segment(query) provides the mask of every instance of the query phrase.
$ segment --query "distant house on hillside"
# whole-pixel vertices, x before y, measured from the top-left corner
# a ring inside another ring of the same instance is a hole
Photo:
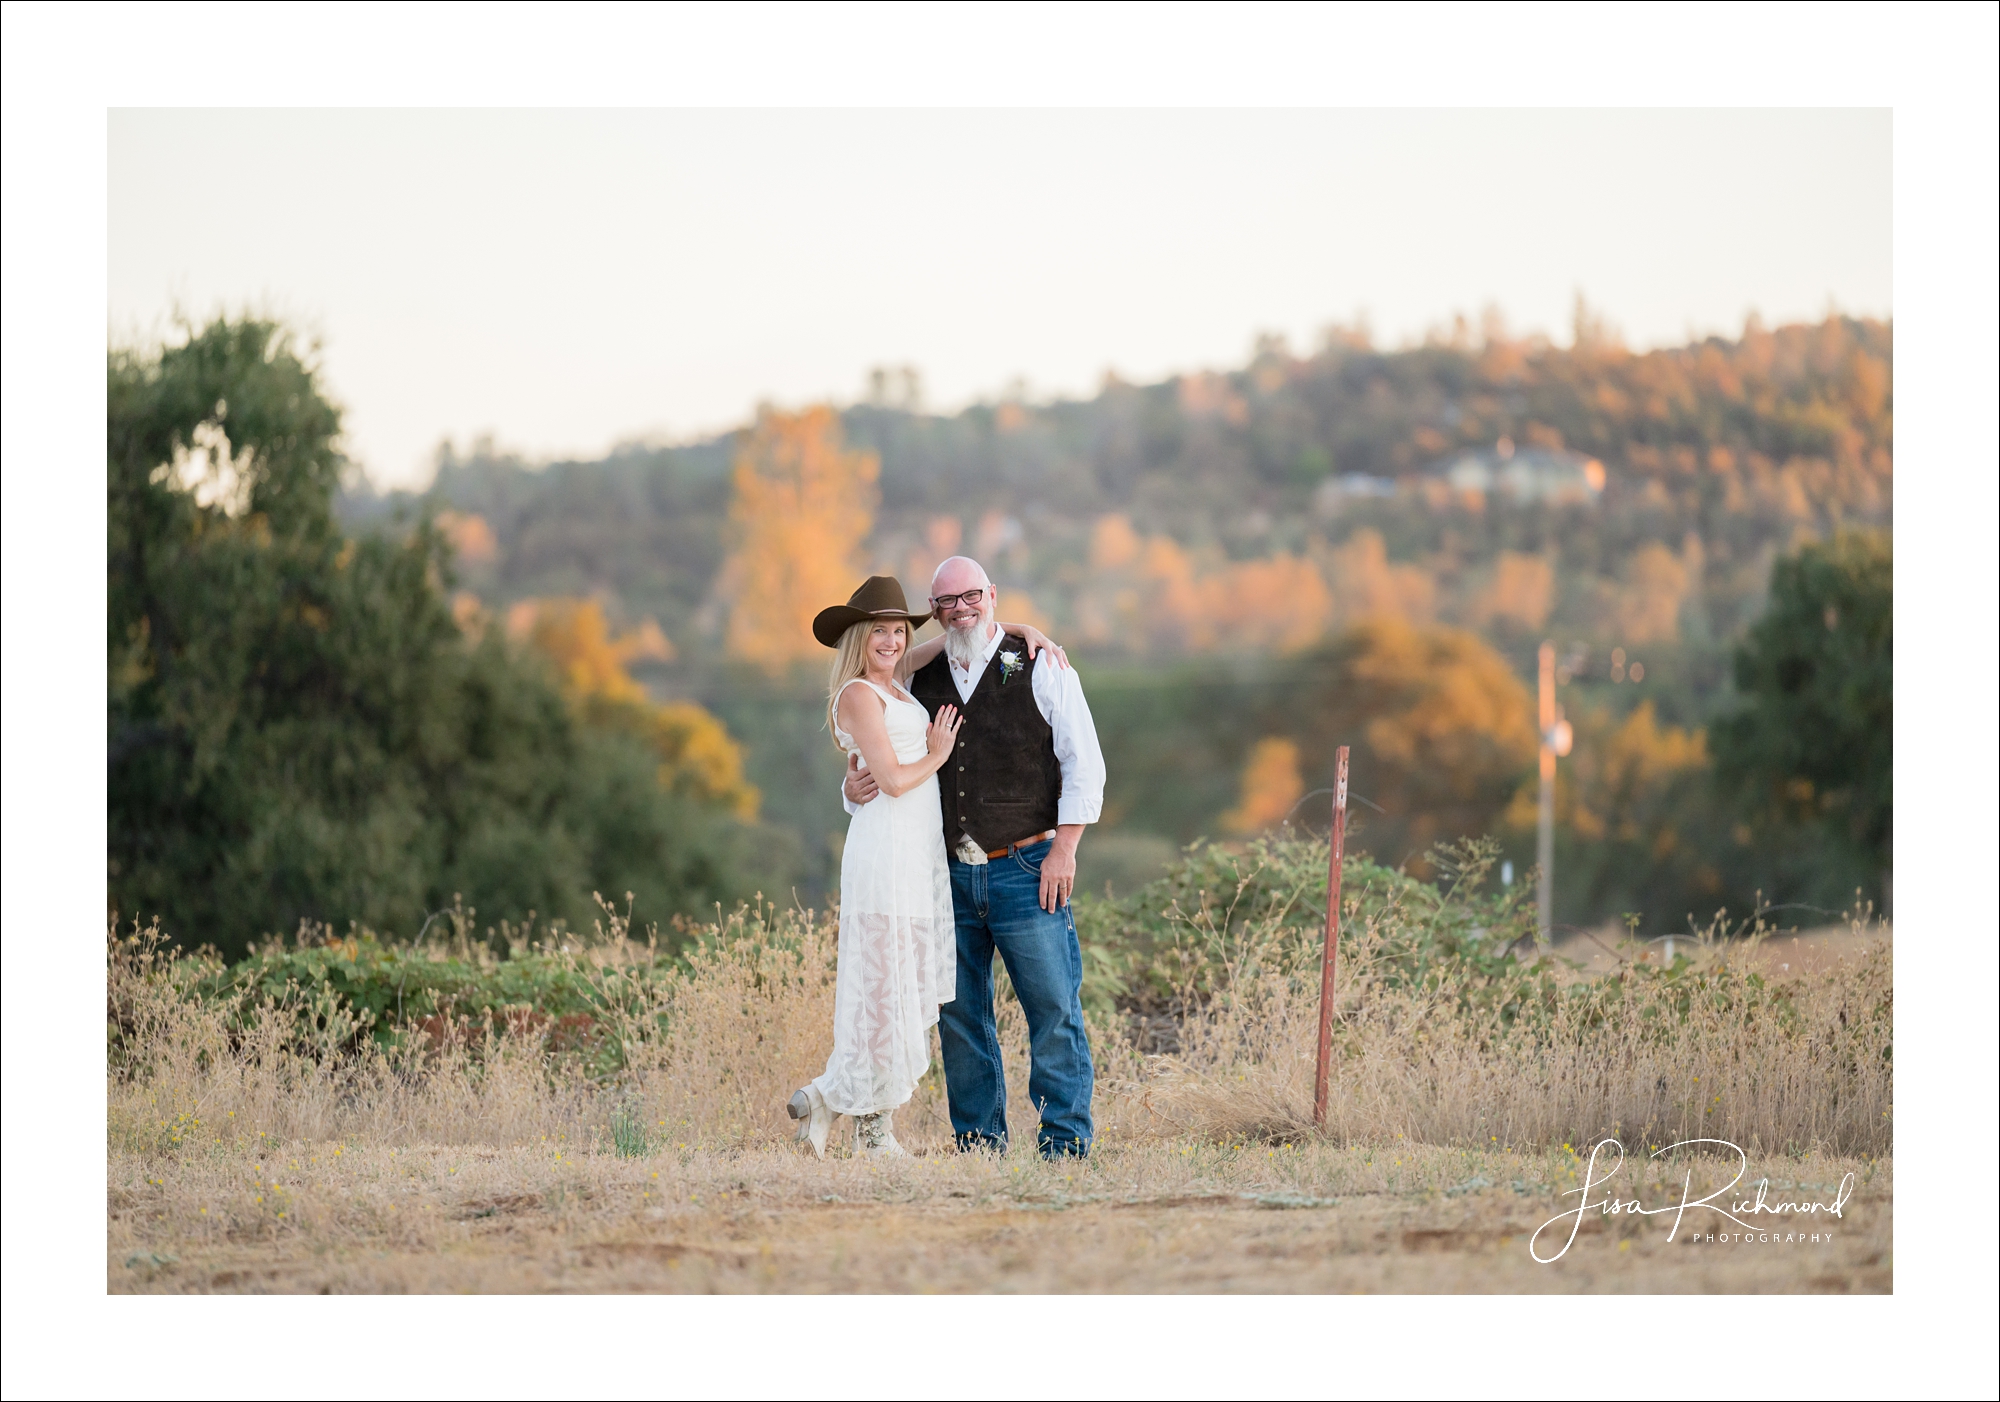
[[[1463,451],[1431,471],[1455,492],[1487,495],[1499,491],[1521,502],[1593,501],[1601,494],[1606,481],[1604,465],[1596,459],[1570,451],[1533,446],[1518,448],[1503,437],[1493,448]]]
[[[1329,477],[1322,482],[1315,493],[1314,503],[1316,511],[1323,516],[1330,517],[1338,515],[1347,499],[1392,498],[1397,495],[1398,485],[1394,478],[1370,475],[1358,472],[1350,472],[1336,477]]]

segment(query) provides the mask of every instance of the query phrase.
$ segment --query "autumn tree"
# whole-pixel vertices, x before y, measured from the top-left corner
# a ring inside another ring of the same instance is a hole
[[[1132,650],[1153,646],[1199,651],[1294,652],[1321,640],[1334,613],[1332,595],[1316,565],[1288,552],[1264,559],[1233,561],[1197,557],[1168,535],[1140,536],[1126,514],[1112,513],[1099,518],[1091,530],[1090,573],[1076,610],[1087,641],[1120,642]]]
[[[641,739],[660,757],[656,777],[662,789],[724,808],[745,820],[756,816],[761,795],[744,779],[742,751],[721,721],[697,703],[686,701],[655,702],[627,669],[634,660],[669,661],[674,652],[654,620],[614,636],[598,599],[556,598],[518,601],[509,611],[509,634],[523,638],[552,666],[570,700],[593,723],[620,729]]]
[[[1224,830],[1239,835],[1256,835],[1289,818],[1306,790],[1298,768],[1298,745],[1285,737],[1265,737],[1253,747],[1243,769],[1238,804],[1219,818]]]
[[[1291,670],[1277,702],[1294,710],[1291,725],[1300,742],[1302,770],[1309,782],[1330,783],[1334,747],[1345,742],[1354,746],[1354,787],[1376,805],[1360,816],[1364,843],[1389,864],[1420,856],[1434,843],[1490,832],[1536,753],[1531,701],[1525,686],[1496,650],[1472,633],[1450,628],[1413,626],[1392,617],[1365,621]]]
[[[1621,718],[1602,706],[1586,705],[1569,710],[1575,733],[1573,752],[1558,766],[1556,796],[1555,914],[1559,925],[1637,913],[1646,936],[1685,928],[1689,918],[1704,920],[1725,905],[1742,912],[1754,898],[1753,890],[1737,890],[1741,873],[1736,842],[1713,799],[1712,772],[1704,731],[1660,722],[1654,703],[1647,699]],[[1501,826],[1512,848],[1528,860],[1533,852],[1537,819],[1537,784],[1529,777],[1520,786]]]
[[[1378,530],[1363,527],[1344,544],[1330,552],[1335,597],[1348,621],[1388,618],[1418,623],[1427,622],[1433,613],[1436,585],[1434,578],[1419,566],[1390,563],[1384,538]]]
[[[1526,632],[1542,629],[1554,603],[1555,585],[1553,568],[1546,558],[1501,549],[1496,555],[1490,583],[1471,600],[1466,619],[1476,627],[1500,626]]]
[[[1431,844],[1495,832],[1521,780],[1533,772],[1536,750],[1532,697],[1502,655],[1474,634],[1387,618],[1372,620],[1301,653],[1227,668],[1193,661],[1165,674],[1153,666],[1092,675],[1091,705],[1107,761],[1106,823],[1128,822],[1180,841],[1258,831],[1286,818],[1324,833],[1328,785],[1332,785],[1337,747],[1350,746],[1356,848],[1394,865],[1411,859],[1419,870]]]
[[[738,539],[721,578],[721,591],[729,602],[726,640],[729,654],[777,676],[795,662],[821,658],[825,652],[811,637],[811,619],[820,609],[845,600],[864,577],[860,548],[871,527],[877,498],[878,457],[844,447],[839,416],[828,406],[816,406],[794,415],[767,408],[741,437],[734,464],[730,521]]]

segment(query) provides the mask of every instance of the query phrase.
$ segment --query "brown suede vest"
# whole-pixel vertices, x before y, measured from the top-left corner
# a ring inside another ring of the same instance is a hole
[[[1023,665],[1006,681],[998,652],[991,658],[969,701],[961,701],[946,655],[941,654],[910,679],[910,691],[933,717],[944,704],[958,706],[964,718],[955,754],[938,773],[946,846],[955,846],[961,832],[971,835],[981,849],[995,849],[1055,827],[1063,782],[1053,743],[1053,729],[1041,713],[1033,695],[1032,666],[1023,649],[1008,638],[1000,650],[1020,652]]]

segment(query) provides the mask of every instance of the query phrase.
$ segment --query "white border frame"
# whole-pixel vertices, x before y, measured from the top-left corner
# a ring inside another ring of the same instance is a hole
[[[829,1325],[880,1310],[870,1299],[223,1302],[110,1300],[104,1291],[99,905],[103,876],[104,501],[92,429],[104,405],[107,107],[229,102],[242,105],[1299,106],[1513,105],[1521,93],[1581,106],[1868,105],[1894,108],[1901,676],[1897,710],[1900,1170],[1906,1203],[1892,1299],[1760,1301],[1753,1321],[1735,1309],[1634,1314],[1612,1300],[1058,1300],[899,1301],[913,1390],[991,1338],[1020,1338],[1067,1391],[1115,1395],[1544,1394],[1555,1377],[1649,1377],[1668,1390],[1940,1396],[1994,1391],[1996,886],[1997,472],[1996,18],[1993,6],[1158,6],[56,5],[5,5],[0,395],[0,600],[4,992],[4,1387],[12,1394],[355,1395],[370,1377],[397,1392],[861,1393],[864,1373],[809,1342]],[[579,1377],[566,1347],[543,1355],[436,1344],[487,1338],[526,1311],[515,1340],[589,1328],[591,1371]],[[347,1338],[367,1357],[300,1368],[304,1353]],[[602,1348],[607,1324],[628,1329],[626,1346]]]

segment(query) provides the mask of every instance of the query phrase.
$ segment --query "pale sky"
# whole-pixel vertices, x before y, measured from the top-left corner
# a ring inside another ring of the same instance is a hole
[[[1325,324],[1365,315],[1383,345],[1497,303],[1513,328],[1566,337],[1579,289],[1638,348],[1738,330],[1752,309],[1772,324],[1826,313],[1891,314],[1890,116],[1877,111],[113,111],[109,125],[109,330],[119,341],[163,333],[171,308],[273,310],[322,339],[329,386],[348,411],[349,450],[379,485],[422,485],[438,441],[487,434],[530,457],[596,455],[622,439],[684,439],[739,425],[760,401],[853,400],[874,364],[917,366],[931,407],[952,409],[1024,379],[1032,396],[1092,393],[1108,368],[1133,381],[1243,363],[1255,334],[1276,331],[1308,350]]]

